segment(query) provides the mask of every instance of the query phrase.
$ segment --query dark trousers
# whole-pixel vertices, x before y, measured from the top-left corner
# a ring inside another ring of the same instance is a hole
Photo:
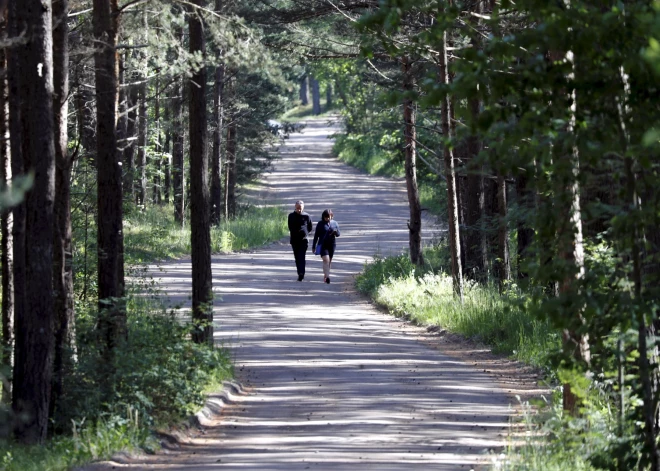
[[[297,271],[299,276],[305,276],[305,266],[306,262],[305,258],[308,247],[308,241],[304,239],[304,241],[293,244],[291,243],[294,254]]]

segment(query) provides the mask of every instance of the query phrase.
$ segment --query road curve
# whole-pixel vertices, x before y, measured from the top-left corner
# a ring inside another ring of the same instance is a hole
[[[337,161],[330,154],[332,127],[322,120],[312,120],[301,134],[294,134],[280,150],[280,157],[262,185],[259,199],[285,205],[290,210],[297,199],[305,200],[305,209],[317,222],[323,209],[332,208],[341,230],[329,285],[322,283],[321,259],[308,252],[307,277],[299,283],[288,239],[254,251],[213,257],[216,341],[230,347],[236,363],[237,384],[210,396],[207,406],[198,416],[205,427],[166,452],[103,463],[90,468],[189,470],[334,470],[465,470],[485,467],[491,451],[503,446],[509,427],[512,399],[493,377],[459,359],[443,354],[418,338],[419,330],[379,311],[352,289],[353,277],[376,252],[386,255],[406,250],[408,209],[404,182],[368,176]],[[191,289],[189,260],[165,262],[155,277],[174,303],[188,304]]]

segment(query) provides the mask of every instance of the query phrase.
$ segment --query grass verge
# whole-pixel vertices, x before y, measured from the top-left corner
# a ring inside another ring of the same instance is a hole
[[[191,233],[188,225],[183,226],[175,222],[172,217],[173,210],[171,206],[153,206],[131,216],[125,223],[126,263],[131,264],[149,263],[158,260],[183,257],[190,254]],[[236,218],[228,221],[223,220],[220,225],[211,227],[211,249],[213,253],[228,253],[249,248],[261,246],[273,241],[279,240],[287,235],[286,214],[283,209],[275,206],[250,206],[241,209]]]
[[[462,305],[454,296],[451,276],[441,270],[449,264],[445,245],[423,250],[427,265],[417,269],[410,261],[407,255],[385,258],[377,258],[366,266],[356,279],[356,288],[395,315],[405,317],[421,325],[433,325],[478,341],[490,346],[494,352],[510,355],[526,363],[539,367],[547,368],[547,352],[555,351],[560,346],[560,337],[546,322],[538,320],[530,313],[524,299],[513,285],[502,295],[495,286],[486,286],[466,281],[464,299]]]

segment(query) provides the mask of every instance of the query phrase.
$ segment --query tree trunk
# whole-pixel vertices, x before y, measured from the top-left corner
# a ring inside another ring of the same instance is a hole
[[[97,240],[98,248],[98,284],[99,318],[98,326],[101,336],[101,345],[103,364],[107,371],[108,384],[101,385],[104,400],[110,400],[112,385],[108,383],[114,370],[114,352],[118,342],[126,333],[126,317],[123,305],[120,300],[124,296],[122,280],[123,267],[122,220],[122,179],[121,166],[118,160],[116,128],[117,118],[118,84],[118,59],[116,50],[119,14],[117,0],[93,0],[93,21],[94,37],[97,45],[94,56],[95,62],[97,117],[97,144],[98,166],[97,180],[98,230]]]
[[[175,219],[178,223],[183,224],[184,218],[184,190],[185,186],[184,181],[184,135],[183,120],[182,116],[183,112],[183,93],[182,80],[177,79],[175,83],[174,92],[174,97],[172,101],[173,128],[172,131],[173,138],[172,165],[174,212]]]
[[[140,78],[141,82],[138,86],[139,100],[138,124],[137,159],[137,173],[139,177],[139,181],[136,204],[146,206],[147,178],[146,172],[147,162],[147,99],[147,89],[145,81],[146,77],[143,76]]]
[[[525,267],[528,254],[528,250],[532,243],[534,234],[534,230],[530,226],[527,220],[533,208],[532,196],[527,186],[528,178],[526,174],[521,174],[516,177],[516,195],[519,214],[517,224],[517,277],[519,280],[528,278],[529,275]]]
[[[126,106],[128,111],[127,115],[126,130],[126,141],[123,147],[123,191],[129,201],[133,201],[134,197],[135,165],[135,152],[137,136],[136,131],[138,119],[137,107],[139,100],[139,88],[134,85],[130,85],[126,93]]]
[[[155,152],[154,157],[155,161],[154,170],[152,192],[153,190],[152,198],[153,205],[159,205],[161,202],[161,194],[160,189],[161,185],[160,178],[162,163],[162,148],[160,116],[160,84],[158,79],[156,79],[156,91],[154,103],[154,113],[155,135],[156,141],[154,147]]]
[[[557,236],[559,244],[559,255],[572,270],[566,270],[567,275],[559,284],[559,293],[568,295],[575,290],[576,280],[584,277],[585,270],[580,198],[579,170],[579,158],[576,135],[576,92],[574,88],[566,92],[570,94],[570,117],[567,129],[567,137],[570,141],[570,150],[566,152],[562,144],[555,147],[558,152],[555,175],[553,177],[558,185],[557,192],[559,199],[558,206],[564,209],[568,216],[567,223],[558,227]],[[581,307],[577,307],[574,317],[568,320],[569,327],[565,328],[563,332],[563,341],[565,350],[569,352],[580,362],[586,365],[590,364],[589,334],[579,332],[578,328],[584,322]],[[570,384],[565,384],[563,392],[563,409],[573,414],[578,412],[578,398],[571,390]],[[552,61],[567,61],[574,65],[573,52],[569,51],[565,54],[555,52],[551,53]],[[574,69],[567,78],[570,83],[575,80]]]
[[[455,291],[462,303],[463,297],[463,285],[460,246],[458,211],[456,178],[455,173],[453,151],[449,145],[444,145],[444,162],[447,187],[449,233],[449,245],[451,254],[452,268],[452,274]],[[442,42],[439,57],[440,78],[443,84],[449,85],[450,81],[447,58],[447,32],[442,32]],[[450,139],[451,98],[449,94],[443,97],[441,109],[443,138]]]
[[[510,279],[510,264],[508,234],[507,205],[506,182],[504,176],[499,175],[497,182],[498,191],[497,195],[499,216],[498,221],[498,255],[497,274],[499,282],[500,290],[502,290],[504,283]]]
[[[407,56],[402,58],[403,84],[404,93],[408,95],[404,97],[403,106],[404,134],[405,172],[410,218],[408,222],[410,256],[412,263],[418,266],[423,265],[421,203],[420,203],[416,171],[416,139],[415,106],[410,96],[413,91],[413,85],[410,60]]]
[[[331,109],[333,105],[332,100],[332,84],[328,81],[327,85],[326,86],[326,111],[330,110]]]
[[[206,157],[207,131],[206,98],[206,72],[203,66],[194,71],[190,80],[189,115],[190,148],[191,208],[192,294],[193,321],[196,327],[192,334],[193,342],[213,345],[213,310],[210,233],[209,189],[207,176],[208,172],[208,161]],[[189,21],[190,54],[205,54],[205,42],[201,19],[196,12],[190,12]],[[193,4],[204,7],[204,0],[193,0]]]
[[[17,419],[14,429],[15,437],[19,442],[28,444],[43,443],[47,435],[52,379],[54,308],[53,301],[53,241],[55,169],[55,154],[53,108],[53,74],[52,9],[50,0],[25,0],[24,4],[29,44],[24,53],[25,67],[21,69],[26,113],[23,132],[25,166],[34,172],[34,184],[26,199],[26,248],[25,309],[22,316],[16,318],[16,334],[13,406]]]
[[[56,322],[55,327],[55,342],[53,372],[53,411],[57,408],[59,401],[63,394],[63,380],[67,370],[71,368],[75,355],[75,324],[73,286],[72,230],[70,200],[70,180],[73,160],[68,155],[68,139],[67,130],[69,81],[68,70],[68,0],[59,0],[53,4],[54,27],[53,35],[54,87],[54,101],[53,106],[54,118],[56,171],[55,176],[55,236],[53,242],[53,284]]]
[[[224,64],[221,64],[216,67],[215,74],[214,101],[214,108],[213,121],[215,126],[213,134],[213,151],[211,181],[211,222],[216,225],[220,222],[222,207],[222,192],[221,188],[222,150],[223,116],[223,100],[224,78]],[[216,10],[219,10],[221,6],[221,1],[216,0]]]
[[[237,171],[236,155],[237,153],[237,126],[235,116],[231,116],[227,130],[226,147],[226,164],[225,193],[225,219],[230,219],[235,217],[237,208],[235,191],[236,187]]]
[[[465,269],[467,275],[476,280],[485,279],[485,273],[488,262],[488,252],[486,235],[484,230],[485,216],[485,170],[483,164],[477,164],[476,161],[483,145],[477,136],[472,136],[468,139],[469,165],[466,182],[467,188],[466,195],[465,246],[466,252],[465,256],[466,264]],[[468,103],[473,119],[477,119],[480,108],[480,100],[471,98]]]
[[[319,84],[318,80],[314,77],[310,75],[310,86],[312,94],[313,110],[313,115],[321,115],[320,95],[320,91]]]
[[[26,48],[23,44],[6,50],[7,54],[9,125],[11,164],[11,173],[13,178],[25,175],[24,156],[25,151],[24,146],[25,141],[22,136],[24,132],[24,122],[26,118],[25,105],[22,98],[26,96],[24,92],[24,79],[21,72],[24,67]],[[16,346],[17,328],[16,321],[20,319],[19,325],[25,320],[26,300],[26,265],[25,235],[26,203],[23,201],[14,207],[12,213],[13,220],[12,231],[13,253],[14,297],[14,322],[12,326],[3,323],[3,332],[13,326],[14,344]],[[25,30],[25,4],[21,2],[10,2],[8,14],[8,37],[15,37]],[[13,371],[14,378],[22,370],[23,365],[15,367]]]
[[[1,240],[0,253],[2,268],[2,339],[0,355],[0,362],[8,368],[12,369],[12,356],[14,333],[14,293],[12,243],[12,211],[4,210],[0,215],[0,226]],[[11,155],[10,150],[8,81],[4,78],[0,78],[0,185],[3,189],[7,188],[12,178],[11,167]],[[3,404],[11,405],[11,377],[9,375],[2,378],[1,400]],[[7,55],[3,48],[0,52],[0,69],[7,70]],[[5,21],[5,25],[0,25],[0,39],[4,40],[7,36],[7,25]],[[6,436],[6,430],[0,430],[0,437]]]
[[[168,101],[164,110],[165,134],[165,141],[163,150],[164,152],[163,160],[164,166],[164,202],[166,205],[170,203],[171,181],[171,142],[172,136],[170,120],[170,105]]]
[[[308,105],[308,94],[307,79],[307,75],[304,75],[301,80],[300,83],[300,90],[299,92],[301,103],[304,106]]]

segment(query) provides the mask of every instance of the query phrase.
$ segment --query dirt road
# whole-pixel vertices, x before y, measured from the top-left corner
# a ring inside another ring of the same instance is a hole
[[[502,445],[508,430],[511,398],[492,376],[466,362],[435,350],[419,339],[419,330],[380,312],[352,290],[352,278],[377,251],[384,255],[399,253],[407,247],[407,209],[405,183],[367,176],[338,162],[330,156],[331,141],[326,136],[333,131],[324,121],[314,121],[300,134],[292,135],[262,190],[291,209],[296,199],[303,199],[315,222],[325,207],[332,208],[341,231],[329,286],[322,282],[321,259],[308,252],[307,277],[299,283],[288,240],[251,252],[213,257],[214,291],[219,299],[215,301],[216,340],[233,349],[239,386],[211,396],[201,417],[206,429],[180,444],[177,451],[102,465],[126,469],[203,470],[389,470],[428,469],[439,470],[470,469],[490,459],[487,452]],[[189,260],[163,264],[159,284],[175,301],[186,302],[191,289]]]

